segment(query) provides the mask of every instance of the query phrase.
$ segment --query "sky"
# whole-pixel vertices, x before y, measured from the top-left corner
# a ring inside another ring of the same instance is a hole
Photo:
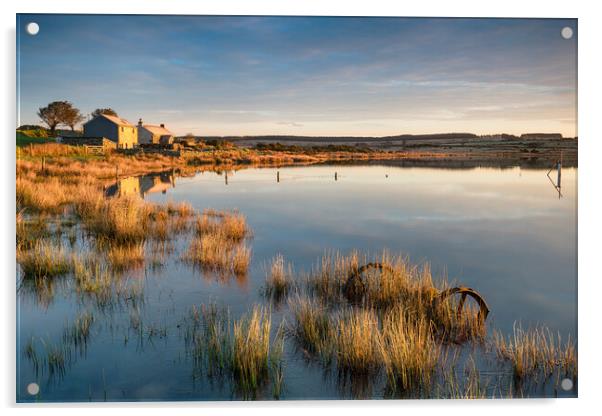
[[[146,124],[164,124],[177,135],[192,133],[202,136],[281,134],[285,135],[376,136],[454,132],[469,132],[479,134],[543,132],[560,132],[566,137],[576,136],[577,62],[577,21],[573,19],[471,19],[201,16],[53,15],[17,15],[18,124],[40,124],[36,110],[54,100],[69,100],[86,115],[98,108],[110,107],[134,124],[141,117]],[[41,31],[33,37],[24,30],[28,22],[38,22]],[[562,28],[571,27],[575,35],[569,40],[561,36]]]

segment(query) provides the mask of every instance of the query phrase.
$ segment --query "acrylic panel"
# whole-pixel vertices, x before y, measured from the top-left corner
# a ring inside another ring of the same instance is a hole
[[[19,14],[17,18],[16,242],[17,324],[17,402],[537,398],[577,397],[577,19]]]

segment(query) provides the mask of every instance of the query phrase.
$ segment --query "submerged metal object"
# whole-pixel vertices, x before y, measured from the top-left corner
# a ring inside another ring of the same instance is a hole
[[[467,296],[471,296],[479,305],[479,311],[478,316],[481,321],[485,321],[490,311],[490,310],[487,304],[483,298],[478,292],[471,288],[462,286],[451,288],[443,291],[439,294],[438,301],[441,302],[450,296],[456,294],[461,294],[460,302],[459,302],[457,311],[458,315],[461,315],[463,310],[464,304]]]
[[[354,303],[361,302],[367,290],[366,283],[362,277],[364,272],[370,269],[377,269],[381,271],[385,270],[393,272],[393,267],[386,263],[371,262],[351,271],[343,287],[343,291],[349,302]],[[462,314],[467,295],[471,297],[476,301],[479,306],[479,310],[478,317],[480,321],[485,321],[490,311],[489,307],[482,296],[475,290],[471,288],[463,286],[459,286],[444,290],[437,295],[437,302],[442,302],[449,297],[457,294],[461,295],[457,310],[458,315]]]

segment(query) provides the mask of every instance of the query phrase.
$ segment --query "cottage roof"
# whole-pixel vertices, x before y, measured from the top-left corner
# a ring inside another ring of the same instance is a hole
[[[144,124],[146,125],[141,126],[153,134],[162,136],[166,135],[171,136],[174,134],[164,127],[159,126],[155,125],[150,125]]]
[[[100,114],[98,117],[103,117],[109,120],[115,124],[119,126],[132,127],[134,127],[130,122],[125,119],[121,118],[120,117],[106,114]],[[87,122],[89,122],[95,119],[96,117],[89,121]]]

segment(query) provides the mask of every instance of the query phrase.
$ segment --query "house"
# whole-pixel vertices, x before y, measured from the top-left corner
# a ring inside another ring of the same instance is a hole
[[[83,125],[84,131],[84,137],[104,137],[116,143],[117,148],[122,149],[130,149],[138,145],[138,133],[136,127],[126,120],[119,117],[105,114],[100,114],[87,122]]]
[[[141,120],[140,118],[137,126],[138,132],[138,139],[140,144],[172,144],[174,138],[173,133],[166,129],[164,124],[156,125],[143,124],[142,118]]]

